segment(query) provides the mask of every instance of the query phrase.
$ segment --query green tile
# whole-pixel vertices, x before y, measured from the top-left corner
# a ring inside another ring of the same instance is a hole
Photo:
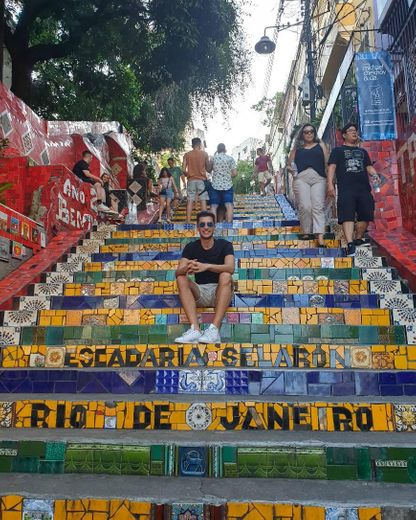
[[[357,470],[356,466],[349,466],[345,465],[341,466],[334,465],[330,466],[328,464],[327,469],[327,476],[328,480],[357,480]]]
[[[326,447],[326,459],[328,465],[356,465],[356,452],[355,448],[330,447]]]
[[[226,463],[235,463],[237,459],[237,448],[232,446],[225,446],[223,447],[222,448],[222,454],[223,462]]]
[[[66,447],[66,443],[62,442],[46,442],[46,449],[44,458],[48,461],[64,461],[65,457]]]
[[[356,448],[357,460],[357,469],[358,479],[363,480],[372,480],[372,468],[369,449],[365,448]]]
[[[12,459],[11,472],[24,473],[39,473],[40,461],[39,457],[16,457]]]
[[[44,457],[46,450],[46,443],[39,441],[20,441],[18,447],[18,458],[35,457]]]
[[[15,457],[7,456],[0,456],[0,472],[3,473],[8,473],[11,471],[12,463]]]

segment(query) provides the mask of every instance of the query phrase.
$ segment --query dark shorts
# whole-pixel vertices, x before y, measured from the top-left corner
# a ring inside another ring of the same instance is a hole
[[[372,194],[364,187],[360,190],[358,189],[354,191],[340,192],[338,194],[337,206],[338,218],[338,223],[341,224],[344,222],[356,222],[354,221],[363,222],[369,222],[374,220],[374,215],[375,203]]]
[[[210,193],[210,204],[216,205],[225,204],[233,204],[233,187],[228,190],[216,190],[213,188],[211,188]]]

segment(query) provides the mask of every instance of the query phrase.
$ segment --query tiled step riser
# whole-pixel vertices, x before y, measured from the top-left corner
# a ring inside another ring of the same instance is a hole
[[[181,252],[184,248],[186,244],[176,243],[174,241],[164,244],[142,244],[130,246],[100,246],[94,256],[101,254],[122,254],[145,253],[157,251],[160,252]],[[287,248],[295,250],[306,249],[311,249],[316,246],[312,243],[298,243],[294,241],[261,241],[257,242],[237,243],[232,244],[235,252],[242,251],[264,251],[268,249],[274,249]],[[326,241],[327,248],[332,249],[336,249],[340,247],[340,244],[336,241]],[[82,253],[78,250],[76,254]]]
[[[263,307],[229,308],[223,320],[224,325],[250,324],[255,325],[323,325],[327,324],[355,326],[374,326],[411,325],[416,322],[416,309],[412,308],[397,309],[361,308],[351,308],[354,304],[350,302],[345,304],[345,308],[341,305],[337,307],[296,307],[292,305],[285,307]],[[2,326],[38,326],[42,327],[55,326],[107,326],[111,327],[129,325],[172,325],[190,323],[182,308],[170,308],[168,304],[163,308],[150,308],[138,302],[126,308],[108,308],[80,310],[41,310],[37,311],[29,310],[5,311],[2,317]],[[211,323],[215,316],[213,308],[199,311],[199,320],[202,324]],[[92,299],[95,304],[97,299]]]
[[[406,432],[410,434],[416,430],[416,405],[379,402],[374,403],[362,402],[346,403],[326,402],[234,401],[197,402],[160,400],[115,401],[91,400],[35,400],[25,399],[0,403],[2,418],[0,428],[41,428],[149,430],[165,430],[189,432],[196,431],[220,431],[249,430],[292,431],[371,432]]]
[[[344,258],[345,254],[343,248],[305,248],[301,249],[297,248],[282,247],[276,248],[273,244],[269,247],[256,249],[240,250],[235,250],[235,256],[236,260],[243,259],[254,259],[301,258],[318,258],[327,259]],[[181,257],[181,247],[175,246],[171,252],[145,251],[138,253],[97,253],[89,255],[85,254],[69,254],[67,260],[69,263],[120,262],[138,262],[146,260],[174,260],[178,261]],[[382,259],[373,255],[372,249],[368,248],[363,248],[358,250],[354,260],[358,261],[363,260],[372,263]],[[380,265],[374,265],[375,268]]]
[[[292,370],[303,369],[322,371],[328,369],[339,371],[350,370],[391,371],[416,370],[416,348],[407,346],[381,345],[360,346],[317,344],[271,344],[261,345],[227,343],[220,345],[183,345],[171,344],[155,345],[139,344],[133,345],[97,344],[90,346],[86,344],[61,346],[31,345],[25,347],[3,346],[0,367],[7,369],[13,368],[86,369],[90,368],[155,369],[190,369],[201,370],[206,368],[223,370],[238,369]]]
[[[215,226],[217,230],[247,230],[251,231],[261,228],[269,228],[269,233],[275,233],[277,229],[287,230],[298,233],[302,232],[299,223],[299,219],[293,219],[287,220],[271,216],[260,220],[255,220],[254,218],[236,219],[231,223],[219,223]],[[128,237],[135,237],[140,236],[144,231],[154,230],[163,232],[180,231],[195,232],[195,221],[189,225],[183,222],[176,222],[171,224],[165,223],[161,224],[139,225],[141,224],[123,225],[119,226],[117,231],[111,230],[113,238]],[[105,233],[96,233],[92,232],[91,237],[100,237]]]
[[[190,226],[179,228],[178,225],[165,225],[162,227],[155,225],[152,229],[146,228],[141,230],[123,231],[112,229],[108,229],[90,232],[85,240],[87,243],[91,241],[103,243],[104,240],[122,240],[123,242],[133,240],[139,241],[149,239],[195,239],[197,236],[196,226]],[[253,236],[282,235],[283,239],[294,234],[300,237],[302,233],[299,225],[292,226],[262,227],[247,227],[226,225],[217,225],[215,232],[216,236],[228,237],[231,241],[234,237]]]
[[[352,480],[414,484],[416,480],[415,448],[367,447],[347,448],[327,446],[323,447],[310,446],[294,447],[285,446],[265,447],[252,445],[242,446],[198,445],[190,447],[185,445],[164,444],[142,445],[87,443],[15,441],[6,443],[0,441],[0,449],[7,450],[8,455],[3,455],[0,473],[32,473],[61,474],[66,473],[159,476],[229,478],[284,478],[293,479]]]
[[[180,297],[174,291],[161,294],[148,291],[138,291],[134,288],[127,291],[113,287],[108,289],[85,287],[74,290],[61,288],[55,291],[58,296],[29,296],[16,299],[15,307],[19,310],[41,310],[102,309],[106,308],[121,309],[156,308],[180,307]],[[326,307],[365,309],[411,309],[415,307],[415,296],[411,294],[400,294],[384,296],[368,294],[366,290],[358,291],[350,287],[353,290],[336,292],[328,290],[313,294],[268,294],[268,290],[263,293],[255,290],[235,293],[231,300],[230,307],[280,307],[284,308],[301,307]]]
[[[369,281],[371,292],[382,294],[401,292],[409,292],[407,286],[398,279],[397,271],[391,268],[375,269],[345,268],[347,269],[324,268],[308,269],[309,268],[289,269],[269,268],[271,269],[236,269],[233,276],[234,280],[255,280],[278,281],[282,284],[288,281],[287,287],[298,281],[323,281],[327,280],[336,281]],[[175,270],[158,270],[86,272],[79,272],[72,274],[61,272],[48,272],[43,275],[44,284],[35,284],[35,288],[50,284],[79,283],[93,284],[118,281],[122,282],[137,281],[135,282],[175,281]],[[290,292],[286,290],[282,292]]]
[[[176,502],[181,498],[174,492],[175,499],[168,504],[164,503],[122,499],[118,498],[105,498],[92,494],[87,498],[46,500],[34,498],[30,499],[14,495],[1,497],[4,520],[27,520],[39,518],[38,513],[44,514],[43,518],[47,519],[72,520],[76,519],[113,520],[135,519],[144,520],[159,520],[163,518],[169,520],[184,520],[188,518],[194,520],[240,520],[245,517],[249,520],[266,519],[303,520],[333,520],[335,515],[339,518],[348,516],[354,520],[392,520],[405,519],[413,520],[414,508],[410,507],[362,507],[356,506],[342,507],[324,501],[320,501],[324,506],[301,505],[297,503],[284,503],[253,501],[216,500],[213,505],[203,502]],[[194,494],[201,500],[200,495]]]
[[[367,396],[375,397],[416,396],[416,371],[386,372],[368,371],[323,371],[319,372],[292,370],[285,371],[233,370],[134,370],[124,371],[110,370],[104,371],[31,369],[33,370],[12,370],[0,371],[0,392],[6,394],[74,394],[78,395],[103,394],[115,395],[156,394],[158,398],[164,395],[178,394],[199,395],[248,396],[271,396],[275,397],[290,396],[303,396],[329,398],[354,395],[362,397]]]
[[[221,328],[222,343],[275,344],[299,343],[350,344],[369,345],[378,344],[401,345],[416,345],[416,326],[400,326],[380,327],[376,326],[322,325],[276,325],[254,324],[223,324]],[[87,345],[106,344],[129,344],[148,343],[152,345],[172,343],[174,339],[184,333],[189,325],[153,325],[128,325],[98,326],[89,325],[77,326],[23,327],[0,327],[0,340],[3,345],[64,345],[83,344]]]
[[[168,238],[155,238],[145,237],[134,239],[121,239],[111,238],[98,241],[98,240],[85,240],[76,248],[81,248],[84,246],[94,245],[98,247],[114,245],[127,247],[145,244],[160,244],[174,242],[184,245],[197,238],[196,233],[194,237],[185,238],[172,236]],[[304,240],[302,234],[298,233],[272,234],[259,235],[237,235],[232,238],[233,244],[238,243],[255,243],[259,241],[294,241],[298,243],[312,246],[316,245],[316,241],[308,240]],[[335,242],[339,243],[339,240],[336,240],[334,233],[325,233],[324,238],[328,243]],[[79,253],[87,251],[76,251]]]
[[[352,258],[317,257],[315,258],[304,257],[294,258],[278,257],[241,258],[236,260],[235,268],[251,269],[266,268],[289,269],[329,269],[362,268],[364,269],[371,268],[373,272],[378,269],[380,274],[379,277],[383,279],[384,268],[387,267],[385,259],[380,257],[356,257]],[[73,274],[77,272],[87,271],[126,271],[155,270],[159,269],[164,270],[174,270],[177,268],[178,258],[167,260],[157,260],[149,258],[148,260],[138,261],[116,261],[96,262],[90,263],[81,261],[75,262],[57,263],[55,267],[58,273],[66,273]],[[172,253],[159,253],[162,255],[175,255]]]

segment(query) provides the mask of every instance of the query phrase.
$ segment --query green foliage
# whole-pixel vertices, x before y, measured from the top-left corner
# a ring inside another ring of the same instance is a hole
[[[215,101],[219,100],[223,108],[230,106],[233,95],[248,82],[249,61],[240,19],[241,5],[245,0],[87,0],[20,0],[20,9],[13,9],[13,1],[6,2],[6,44],[12,57],[13,69],[12,90],[46,118],[97,120],[119,120],[132,134],[137,146],[145,150],[180,149],[183,143],[183,131],[191,116],[193,109],[198,108],[206,115],[210,114]]]
[[[250,108],[262,114],[264,118],[262,122],[263,125],[269,128],[272,124],[275,114],[279,112],[284,96],[284,92],[277,92],[274,96],[270,98],[264,97],[257,103]]]
[[[235,193],[240,194],[247,194],[249,193],[254,189],[250,183],[253,179],[253,173],[254,169],[252,161],[237,161],[237,171],[238,175],[234,180],[234,189]]]

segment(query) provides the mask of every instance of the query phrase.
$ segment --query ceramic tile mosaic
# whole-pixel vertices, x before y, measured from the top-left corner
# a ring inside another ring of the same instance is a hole
[[[229,502],[221,505],[178,503],[170,505],[158,505],[147,502],[136,502],[125,499],[93,498],[71,500],[67,499],[58,499],[51,502],[55,520],[73,520],[80,518],[96,520],[157,520],[164,518],[171,520],[242,520],[267,520],[271,519],[288,520],[339,520],[343,518],[349,520],[392,520],[393,518],[408,519],[412,518],[414,510],[403,508],[364,507],[316,506],[297,504],[275,504],[256,502]],[[0,503],[0,510],[3,520],[30,520],[42,518],[38,516],[24,516],[23,510],[25,498],[19,496],[1,496]],[[40,507],[41,501],[38,501]]]
[[[221,327],[222,343],[215,345],[178,345],[171,342],[189,326],[178,299],[174,271],[183,246],[195,238],[195,227],[182,224],[103,226],[93,231],[65,255],[55,256],[53,271],[38,275],[33,286],[0,314],[0,394],[0,428],[12,438],[14,429],[103,429],[110,440],[88,442],[79,434],[71,442],[5,441],[0,443],[0,473],[93,474],[178,477],[271,478],[416,483],[414,447],[394,448],[394,435],[403,434],[411,442],[416,426],[416,320],[415,299],[404,281],[372,248],[359,248],[355,258],[345,257],[338,233],[325,235],[327,249],[317,249],[314,239],[302,240],[295,211],[283,195],[265,199],[249,196],[236,198],[234,223],[218,225],[217,236],[229,237],[236,249],[233,299]],[[238,503],[209,505],[178,499],[172,505],[140,504],[123,500],[41,500],[31,497],[4,497],[0,503],[0,517],[9,520],[38,518],[72,520],[76,518],[156,520],[284,519],[335,520],[341,517],[356,520],[391,520],[396,510],[326,504],[327,508],[287,504]],[[255,444],[256,430],[299,431],[336,432],[337,444],[283,445],[278,438],[269,446]],[[174,434],[161,444],[115,441],[114,430],[145,430],[183,431],[188,442],[176,442]],[[392,446],[342,445],[344,432],[374,432],[391,432]],[[198,443],[191,432],[252,430],[252,440],[244,446],[236,432],[228,444]],[[200,309],[198,317],[204,329],[213,320],[213,309]],[[181,207],[174,218],[184,218]]]
[[[195,445],[191,446],[167,444],[113,444],[80,442],[4,441],[0,444],[0,473],[29,473],[58,474],[69,473],[156,476],[174,476],[224,478],[287,478],[292,479],[353,480],[416,484],[416,471],[413,461],[416,454],[416,448],[397,448],[385,446],[371,447],[363,446],[355,447],[325,446],[317,447],[307,445],[270,447],[252,445],[248,446],[218,445]],[[38,504],[27,502],[27,509],[33,510]],[[43,506],[50,511],[50,505],[47,501]]]
[[[258,396],[263,395],[275,396],[290,395],[332,397],[353,395],[362,396],[416,396],[416,371],[391,372],[387,368],[382,372],[340,371],[336,372],[328,371],[315,372],[304,370],[281,371],[271,370],[208,370],[185,369],[181,370],[136,370],[120,371],[32,370],[0,371],[0,392],[6,394],[20,393],[35,394],[95,394],[181,394],[242,395]],[[43,364],[48,368],[64,368],[58,353],[54,365],[46,356]],[[32,368],[40,368],[40,360],[35,360]],[[362,363],[357,368],[370,368]]]
[[[416,351],[405,346],[389,345],[375,345],[358,347],[349,345],[307,344],[281,345],[273,344],[258,345],[226,343],[219,345],[154,345],[150,347],[146,345],[67,345],[64,350],[63,367],[81,369],[93,367],[100,368],[217,368],[221,369],[234,368],[291,369],[343,369],[416,370]],[[49,351],[56,352],[56,348],[43,345],[33,345],[29,347],[3,346],[0,365],[4,368],[44,368],[46,358],[51,358]]]
[[[222,323],[231,324],[241,323],[240,317],[250,312],[252,324],[293,324],[308,325],[331,324],[388,326],[393,324],[393,319],[395,325],[409,325],[416,322],[416,309],[404,309],[396,310],[356,307],[361,299],[345,298],[340,304],[335,298],[327,298],[334,307],[303,307],[310,302],[308,297],[297,300],[298,306],[289,306],[291,302],[289,297],[289,305],[280,307],[266,307],[258,306],[248,298],[246,302],[247,308],[230,307],[226,313]],[[3,317],[3,326],[15,326],[28,327],[36,325],[43,327],[55,326],[74,327],[86,325],[98,326],[149,325],[160,325],[188,323],[187,317],[180,307],[173,308],[165,303],[162,310],[164,319],[157,317],[161,315],[161,309],[144,305],[137,299],[134,304],[125,299],[125,303],[130,303],[130,308],[123,308],[123,304],[116,308],[104,305],[103,298],[94,298],[87,308],[82,309],[85,299],[81,297],[81,302],[74,301],[76,310],[45,310],[35,311],[31,310],[5,311]],[[213,316],[213,310],[200,309],[199,318],[200,323],[211,323]],[[259,304],[274,303],[270,298],[265,302],[260,300]],[[284,303],[283,298],[276,297],[276,303]],[[177,318],[168,320],[169,315],[173,315]],[[237,304],[243,299],[237,296]],[[374,297],[374,305],[378,301]]]
[[[275,402],[231,402],[200,402],[144,401],[140,402],[120,401],[85,401],[19,400],[0,403],[0,428],[40,428],[101,429],[105,428],[105,417],[115,417],[115,428],[120,429],[138,429],[184,431],[212,430],[216,431],[256,429],[261,430],[300,430],[341,432],[346,431],[390,431],[413,432],[416,428],[416,406],[385,403],[344,403],[307,402],[297,403]]]

